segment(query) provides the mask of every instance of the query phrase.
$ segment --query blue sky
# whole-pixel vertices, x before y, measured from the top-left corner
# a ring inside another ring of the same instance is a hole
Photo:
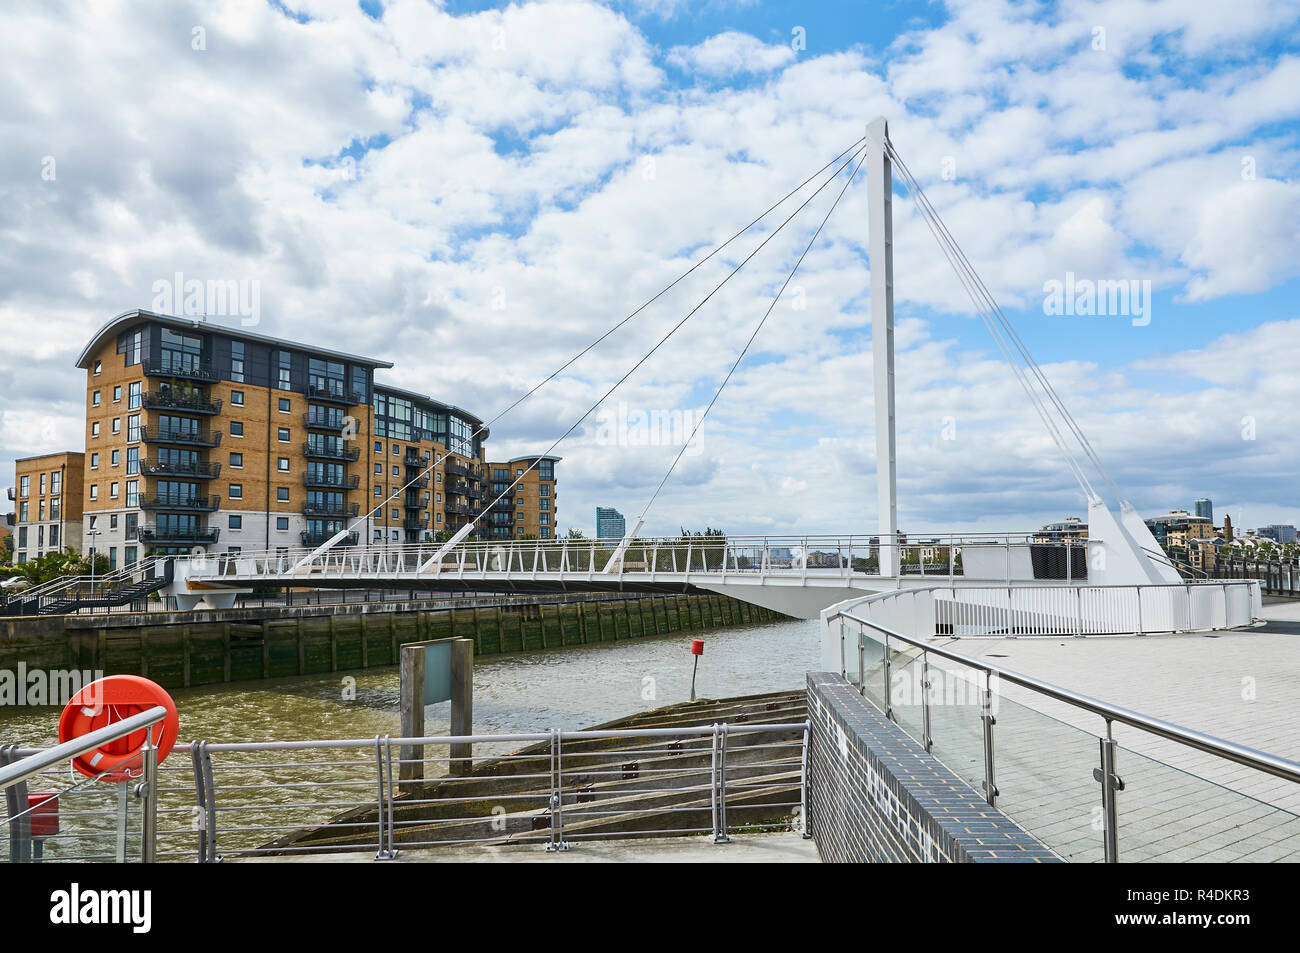
[[[0,357],[0,462],[84,442],[78,349],[111,314],[150,303],[154,281],[175,274],[261,283],[260,331],[393,360],[389,380],[492,416],[846,145],[879,113],[889,117],[893,141],[1131,499],[1146,514],[1210,496],[1250,524],[1300,522],[1293,417],[1300,352],[1300,146],[1300,12],[1293,3],[1084,0],[1046,4],[976,0],[878,4],[655,0],[538,0],[528,3],[302,0],[220,6],[159,0],[134,5],[18,2],[0,13],[0,126],[9,146],[0,158],[0,321],[16,344]],[[868,532],[875,524],[865,185],[851,189],[646,522],[652,532],[709,524],[740,532]],[[1022,528],[1081,512],[1084,501],[903,192],[895,200],[900,508],[905,529]],[[599,412],[700,412],[833,196],[829,188]],[[726,272],[713,262],[492,429],[493,456],[542,450]],[[563,444],[561,525],[590,529],[596,504],[637,514],[680,446],[681,434],[659,433],[646,445],[608,445],[594,419]],[[1045,287],[1066,277],[1151,283],[1151,321],[1044,314]]]

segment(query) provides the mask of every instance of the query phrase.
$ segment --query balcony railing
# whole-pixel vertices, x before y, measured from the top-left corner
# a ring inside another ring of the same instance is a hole
[[[222,431],[199,430],[181,430],[170,428],[151,427],[141,425],[140,430],[140,436],[144,442],[188,445],[193,446],[216,447],[220,445],[222,437]]]
[[[310,547],[317,547],[331,539],[336,534],[316,533],[305,531],[300,533],[301,546]],[[359,532],[353,531],[348,533],[334,545],[343,545],[352,546],[357,544],[359,540]]]
[[[205,479],[215,478],[220,475],[221,464],[203,462],[183,463],[161,462],[156,460],[140,459],[140,471],[143,475],[164,477],[171,476],[178,476]]]
[[[431,463],[431,457],[427,454],[413,453],[409,450],[405,453],[404,461],[407,467],[422,467]]]
[[[416,519],[408,518],[403,521],[403,528],[409,531],[417,531],[429,528],[429,520],[425,519]]]
[[[302,415],[303,423],[305,427],[313,429],[332,430],[341,431],[345,428],[346,415],[334,415],[314,413],[309,411]]]
[[[406,494],[404,506],[408,509],[423,509],[428,504],[417,495]]]
[[[317,384],[309,384],[306,389],[306,395],[309,399],[330,402],[350,406],[366,403],[364,394],[348,390],[344,387],[324,386]]]
[[[157,359],[146,359],[142,363],[144,373],[148,376],[214,382],[220,380],[219,374],[208,364],[198,361],[180,361]]]
[[[445,465],[445,469],[448,474],[459,476],[468,476],[470,472],[470,468],[448,458]]]
[[[302,444],[302,451],[305,456],[317,458],[351,461],[358,461],[360,454],[360,449],[355,447],[337,446],[315,443],[309,441]]]
[[[219,414],[224,403],[219,399],[212,399],[199,393],[179,393],[172,391],[151,391],[144,394],[142,400],[143,407],[147,409],[168,410],[190,413],[212,415]]]
[[[445,506],[445,512],[448,514],[465,515],[469,515],[469,507],[462,505],[449,502]]]
[[[138,527],[133,537],[142,543],[159,544],[207,545],[216,543],[219,537],[219,528],[199,528],[190,530],[149,527]]]
[[[357,517],[359,513],[359,504],[333,504],[308,501],[303,504],[302,513],[306,516],[324,518],[340,518]]]
[[[430,484],[430,476],[426,474],[411,481],[406,485],[411,488],[417,488],[422,489],[427,488]]]
[[[219,497],[215,495],[207,496],[194,496],[163,495],[141,500],[138,507],[145,510],[191,511],[215,511],[219,506]]]
[[[308,471],[303,475],[303,485],[309,487],[318,487],[349,490],[356,490],[359,485],[359,475],[336,476]]]

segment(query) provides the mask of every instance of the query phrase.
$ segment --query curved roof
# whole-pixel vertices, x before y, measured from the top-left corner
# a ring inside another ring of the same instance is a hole
[[[115,338],[117,333],[130,325],[143,321],[155,322],[175,328],[192,331],[206,330],[245,339],[306,351],[377,368],[392,368],[393,363],[308,344],[256,333],[244,328],[227,326],[199,317],[181,317],[160,314],[141,309],[134,309],[117,314],[94,334],[78,358],[75,367],[87,368],[92,355],[98,352],[106,338]]]
[[[482,426],[484,422],[474,414],[460,407],[444,402],[423,394],[376,381],[374,385],[376,390],[423,402],[441,410],[452,413],[478,427]]]

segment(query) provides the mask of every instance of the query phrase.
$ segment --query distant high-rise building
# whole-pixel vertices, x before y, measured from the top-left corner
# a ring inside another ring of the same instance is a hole
[[[1195,500],[1195,516],[1202,517],[1213,521],[1213,510],[1212,501],[1207,498],[1203,498]]]
[[[625,535],[626,529],[625,517],[616,509],[604,507],[596,507],[596,534],[598,539],[620,539]]]
[[[1225,514],[1223,529],[1224,539],[1230,543],[1233,539],[1233,526],[1230,515]]]
[[[1290,524],[1272,524],[1261,528],[1257,531],[1259,536],[1268,538],[1282,544],[1295,542],[1297,531],[1295,526]]]

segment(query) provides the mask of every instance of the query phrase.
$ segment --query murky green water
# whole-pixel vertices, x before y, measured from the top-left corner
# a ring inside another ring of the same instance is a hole
[[[722,697],[803,687],[806,672],[818,666],[818,622],[786,621],[753,626],[687,633],[514,655],[475,658],[474,727],[478,733],[543,731],[552,728],[577,729],[643,710],[689,699],[692,659],[689,649],[691,638],[704,637],[706,651],[699,664],[697,696]],[[369,670],[238,683],[172,692],[181,715],[180,739],[217,742],[357,738],[399,734],[398,669],[386,667]],[[13,708],[0,711],[0,742],[39,746],[56,741],[58,708]],[[439,734],[449,730],[447,703],[426,711],[426,733]],[[346,698],[345,689],[355,685],[355,699]]]

